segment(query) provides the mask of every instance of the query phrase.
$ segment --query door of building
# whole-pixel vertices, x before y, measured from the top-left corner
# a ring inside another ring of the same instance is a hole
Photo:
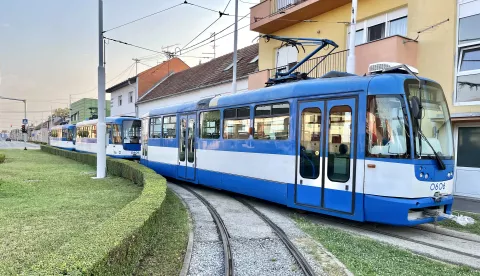
[[[454,191],[455,195],[480,198],[480,182],[477,180],[480,179],[480,154],[480,125],[460,125],[455,128],[456,148],[455,188]]]

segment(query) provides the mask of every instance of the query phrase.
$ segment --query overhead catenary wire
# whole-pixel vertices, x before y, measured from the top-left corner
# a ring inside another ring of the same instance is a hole
[[[187,50],[192,48],[202,43],[211,39],[211,37],[209,37],[188,47],[185,47],[181,50]],[[215,35],[218,35],[225,31],[233,26],[234,26],[235,23],[232,23],[232,24],[221,30],[222,31],[215,32]],[[251,14],[249,13],[238,20],[238,22],[239,22],[245,18],[249,15]],[[210,41],[211,42],[214,40]]]
[[[223,12],[219,11],[200,5],[192,3],[190,3],[185,0],[185,1],[175,5],[169,7],[150,14],[141,17],[136,19],[117,26],[106,30],[102,32],[104,33],[123,27],[134,23],[150,17],[167,11],[183,5],[189,5],[217,13],[221,16],[223,15],[230,16],[230,15],[225,13],[226,9]]]
[[[220,12],[219,10],[219,17],[202,31],[185,45],[181,50],[184,50],[191,43],[206,31],[218,21],[222,16],[223,15],[228,15],[225,12],[227,9],[231,1],[232,0],[229,0],[229,1],[226,6],[223,12]],[[189,4],[194,5],[196,4],[191,4],[191,3]],[[187,1],[184,2],[187,3]]]
[[[234,31],[231,32],[224,35],[214,39],[215,40],[207,41],[209,42],[202,44],[204,45],[199,45],[199,46],[192,49],[190,49],[178,56],[180,56],[180,57],[185,54],[200,48],[208,45],[212,42],[214,41],[218,41],[218,40],[228,36],[234,33]],[[237,29],[239,30],[238,31],[248,27],[251,25],[249,24]]]

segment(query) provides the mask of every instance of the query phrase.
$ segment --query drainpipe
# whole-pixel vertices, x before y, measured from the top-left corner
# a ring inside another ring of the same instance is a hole
[[[352,10],[350,26],[349,43],[349,51],[347,61],[347,72],[350,73],[355,74],[355,43],[356,25],[357,3],[358,0],[352,0]]]

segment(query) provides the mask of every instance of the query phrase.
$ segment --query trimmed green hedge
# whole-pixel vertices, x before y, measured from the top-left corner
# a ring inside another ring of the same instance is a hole
[[[51,275],[131,275],[144,255],[149,251],[156,237],[165,233],[158,233],[157,228],[161,221],[160,213],[166,194],[166,179],[144,166],[131,161],[107,158],[107,172],[112,175],[123,177],[131,180],[135,183],[144,187],[141,195],[112,217],[103,223],[80,236],[73,239],[32,267],[32,274]],[[87,164],[95,166],[96,162],[96,156],[91,154],[83,154],[42,145],[41,150],[49,153],[68,158]]]
[[[6,158],[4,154],[0,154],[0,163],[4,163],[5,159]]]

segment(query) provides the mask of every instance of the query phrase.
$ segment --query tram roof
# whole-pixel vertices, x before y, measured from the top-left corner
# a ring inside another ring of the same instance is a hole
[[[153,109],[142,117],[145,117],[189,112],[206,109],[245,105],[255,103],[286,100],[291,98],[317,96],[320,95],[333,95],[350,91],[364,93],[368,90],[368,94],[400,94],[404,92],[404,81],[407,79],[415,79],[411,76],[406,74],[390,74],[383,74],[364,76],[354,76],[331,78],[322,78],[312,79],[289,83],[253,90],[218,96],[210,99],[205,99],[193,102]],[[198,107],[201,102],[208,103],[208,106],[202,107]],[[431,81],[422,77],[422,80]]]
[[[105,122],[108,123],[120,124],[121,123],[124,121],[129,120],[139,120],[139,118],[131,117],[106,117]],[[98,119],[93,119],[95,120],[88,120],[80,122],[77,123],[76,126],[91,125],[97,124],[98,123]]]

